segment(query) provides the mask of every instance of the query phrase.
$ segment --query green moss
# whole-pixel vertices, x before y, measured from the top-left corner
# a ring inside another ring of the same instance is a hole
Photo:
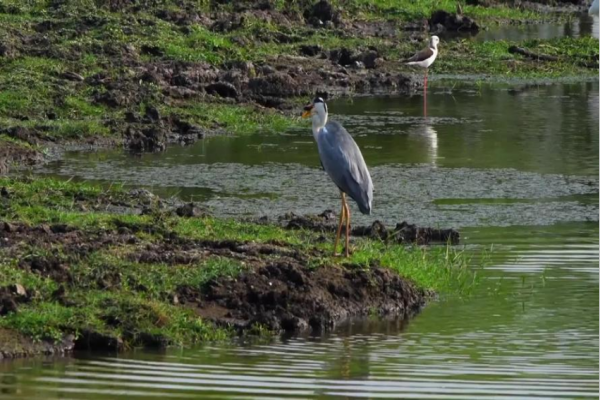
[[[247,105],[234,105],[210,103],[185,102],[179,104],[178,107],[164,106],[158,107],[164,115],[176,114],[182,116],[191,122],[207,128],[213,128],[221,129],[233,134],[240,135],[256,133],[278,133],[299,125],[300,119],[287,116],[276,110],[270,109],[259,109],[258,107]]]

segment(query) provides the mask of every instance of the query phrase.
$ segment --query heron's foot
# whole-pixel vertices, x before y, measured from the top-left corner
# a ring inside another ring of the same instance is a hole
[[[346,258],[350,257],[350,256],[353,252],[351,248],[350,247],[346,247],[344,250],[344,255]]]

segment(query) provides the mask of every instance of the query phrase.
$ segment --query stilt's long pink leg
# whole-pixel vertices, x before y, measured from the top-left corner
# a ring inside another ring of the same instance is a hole
[[[428,73],[428,69],[425,69],[424,82],[424,117],[427,117],[427,89]]]

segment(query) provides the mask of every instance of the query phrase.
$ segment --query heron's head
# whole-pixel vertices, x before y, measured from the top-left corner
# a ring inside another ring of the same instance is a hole
[[[304,107],[304,110],[302,114],[302,118],[308,118],[316,115],[320,117],[321,119],[325,119],[327,115],[328,111],[327,106],[322,97],[316,97],[311,103]]]
[[[430,47],[434,49],[436,49],[438,44],[439,44],[440,40],[438,36],[433,35],[430,39]]]

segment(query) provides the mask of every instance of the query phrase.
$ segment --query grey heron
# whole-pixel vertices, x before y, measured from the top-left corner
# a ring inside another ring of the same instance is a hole
[[[427,85],[428,69],[433,63],[437,57],[438,53],[438,49],[439,37],[434,35],[430,38],[428,46],[422,50],[418,52],[410,58],[406,60],[407,65],[411,65],[418,66],[425,69],[424,80],[424,112],[426,116],[426,107]]]
[[[334,121],[328,121],[328,111],[327,106],[323,99],[318,97],[305,107],[301,117],[312,119],[312,132],[317,145],[322,167],[340,190],[342,206],[334,247],[334,256],[336,256],[344,219],[345,223],[345,257],[349,256],[350,210],[346,201],[346,195],[353,199],[357,204],[361,213],[369,215],[372,209],[373,187],[372,180],[361,152],[355,141],[342,125]]]

